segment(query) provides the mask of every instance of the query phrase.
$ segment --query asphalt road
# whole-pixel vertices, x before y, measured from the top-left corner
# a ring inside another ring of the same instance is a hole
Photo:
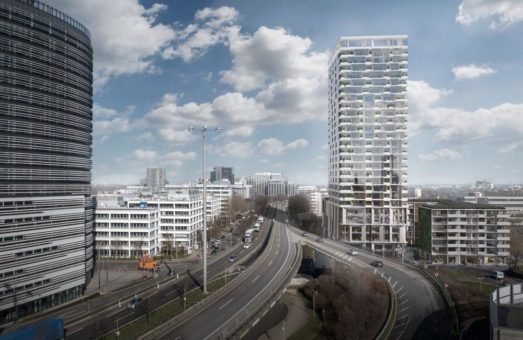
[[[438,292],[427,280],[424,276],[415,270],[403,264],[388,260],[380,256],[372,255],[359,251],[359,255],[353,256],[347,255],[347,251],[352,248],[331,240],[324,239],[321,243],[315,241],[317,236],[311,234],[307,237],[303,237],[300,229],[290,227],[294,238],[298,238],[331,255],[372,271],[378,270],[391,278],[391,284],[398,299],[397,316],[396,321],[390,337],[392,339],[447,339],[451,338],[451,322],[442,299]],[[369,264],[377,259],[383,262],[384,266],[380,268],[373,267]]]
[[[112,296],[111,300],[114,307],[107,310],[101,313],[91,313],[89,317],[78,322],[68,323],[67,319],[76,313],[75,309],[66,311],[66,315],[62,310],[61,315],[65,318],[66,322],[67,336],[76,340],[93,339],[105,334],[116,330],[117,321],[120,327],[125,324],[133,320],[162,305],[183,295],[185,290],[187,291],[196,287],[203,281],[203,274],[200,269],[195,272],[191,272],[192,278],[177,280],[159,289],[149,296],[143,296],[144,300],[142,304],[134,309],[128,309],[126,303],[118,307],[118,299]],[[252,249],[267,236],[270,223],[270,221],[266,221],[254,243],[252,248],[249,249],[239,248],[236,253],[238,256],[235,262],[227,262],[227,257],[208,264],[207,274],[209,279],[221,273],[226,269],[232,266],[235,266],[237,262],[252,256],[250,250]],[[129,296],[129,288],[125,294]],[[87,306],[83,306],[83,314]],[[134,291],[140,291],[137,287]],[[130,289],[131,295],[133,288]]]
[[[242,281],[234,289],[212,301],[193,317],[178,325],[174,328],[153,337],[161,339],[218,339],[228,335],[232,328],[236,328],[247,315],[259,308],[261,303],[270,295],[276,292],[286,278],[288,270],[292,265],[296,252],[295,246],[291,244],[287,229],[283,224],[275,222],[269,244],[259,260],[253,266],[253,270],[246,272],[245,276],[241,277]]]

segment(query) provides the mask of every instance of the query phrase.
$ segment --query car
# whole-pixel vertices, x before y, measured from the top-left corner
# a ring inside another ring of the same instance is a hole
[[[322,238],[318,237],[317,239],[316,237],[316,242],[323,242]]]
[[[223,240],[227,237],[225,235],[221,235],[220,238],[220,240]]]
[[[347,252],[348,255],[352,255],[353,256],[358,255],[358,251],[357,251],[353,249],[349,249]]]
[[[234,262],[236,259],[237,255],[231,255],[230,257],[229,255],[228,262]]]
[[[303,231],[302,236],[307,237],[308,235],[308,233],[304,232]]]
[[[383,262],[381,261],[373,261],[369,264],[372,266],[377,267],[383,267]]]
[[[143,299],[142,297],[135,297],[128,303],[127,307],[131,309],[134,309],[142,303]]]
[[[499,280],[503,280],[504,278],[504,272],[500,271],[495,271],[493,272],[492,272],[490,276],[495,279]]]
[[[251,243],[245,243],[243,247],[245,248],[249,248],[251,245]]]

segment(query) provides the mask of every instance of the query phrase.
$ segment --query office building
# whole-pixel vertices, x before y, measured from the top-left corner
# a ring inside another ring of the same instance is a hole
[[[235,183],[234,170],[232,167],[214,167],[210,174],[210,181],[213,182],[218,182],[222,181],[226,179],[230,182],[229,183],[233,184]]]
[[[506,264],[509,256],[510,238],[509,224],[508,220],[509,216],[505,209],[499,206],[448,201],[437,201],[439,202],[428,203],[418,208],[419,229],[418,246],[426,257],[433,263],[456,264]]]
[[[288,196],[288,182],[287,177],[281,173],[259,172],[261,173],[256,173],[252,176],[246,178],[246,183],[252,187],[252,193],[254,197],[267,195],[268,196]]]
[[[92,115],[92,84],[93,54],[89,31],[73,18],[39,1],[1,0],[0,5],[0,145],[1,151],[0,161],[0,322],[11,322],[26,315],[81,297],[93,275],[94,240],[93,229],[93,207],[91,195]]]
[[[368,37],[340,37],[330,59],[328,71],[328,125],[329,165],[328,182],[329,200],[326,207],[327,229],[332,231],[332,237],[378,251],[397,250],[406,243],[407,213],[407,73],[408,48],[406,36],[372,36]]]
[[[102,257],[127,258],[133,258],[147,255],[154,256],[160,254],[160,227],[159,222],[160,218],[160,214],[157,208],[152,209],[117,207],[112,207],[108,208],[96,208],[95,228],[96,234],[96,247],[98,255]]]
[[[166,176],[164,168],[148,168],[146,171],[146,175],[145,184],[150,192],[158,192],[162,191],[167,183]]]
[[[170,197],[158,198],[137,198],[129,200],[126,205],[130,208],[151,208],[160,210],[160,249],[172,247],[184,247],[189,253],[198,248],[198,231],[203,230],[203,202],[201,194],[192,194],[188,194],[170,195]]]

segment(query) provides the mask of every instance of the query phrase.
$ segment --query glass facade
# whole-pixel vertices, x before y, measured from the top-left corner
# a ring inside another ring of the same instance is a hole
[[[93,274],[93,213],[91,196],[92,114],[92,49],[88,31],[72,18],[38,1],[20,0],[2,0],[0,4],[0,323],[79,297]]]
[[[406,243],[407,210],[407,101],[406,95],[408,55],[407,36],[385,36],[381,37],[341,37],[329,63],[329,115],[328,119],[329,133],[329,200],[327,204],[328,234],[335,238],[355,243],[361,243],[374,249],[384,249],[390,245]]]

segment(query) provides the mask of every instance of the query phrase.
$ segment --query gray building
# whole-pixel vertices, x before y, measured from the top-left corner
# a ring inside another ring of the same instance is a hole
[[[145,185],[147,186],[149,190],[153,192],[157,192],[162,191],[167,183],[165,169],[163,168],[148,168],[146,171]]]
[[[92,49],[89,31],[74,19],[39,1],[1,0],[0,6],[0,276],[0,322],[9,322],[21,317],[77,298],[82,295],[93,274],[94,243],[93,232],[93,205],[91,197],[92,117]]]
[[[234,169],[235,168],[229,167],[214,167],[210,174],[210,181],[213,182],[219,182],[225,180],[223,179],[227,179],[231,184],[235,184]]]

